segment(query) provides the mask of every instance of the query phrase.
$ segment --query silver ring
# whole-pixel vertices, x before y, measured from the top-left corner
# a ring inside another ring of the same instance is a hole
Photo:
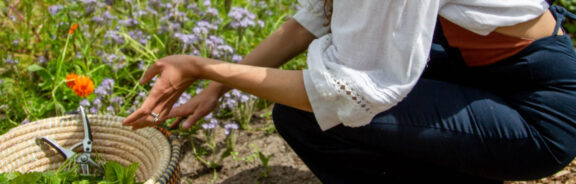
[[[159,114],[152,112],[149,114],[153,116],[153,119],[152,121],[155,125],[156,123],[159,119]]]

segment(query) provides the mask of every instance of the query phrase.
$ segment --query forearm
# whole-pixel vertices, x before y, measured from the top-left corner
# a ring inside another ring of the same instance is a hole
[[[253,66],[229,63],[206,58],[190,58],[200,60],[200,62],[191,62],[197,64],[194,68],[197,68],[201,78],[212,80],[233,88],[235,88],[268,100],[296,108],[308,111],[312,109],[307,97],[301,70],[282,70],[273,68]]]
[[[308,46],[315,38],[315,36],[293,19],[290,19],[276,30],[276,31],[259,44],[255,49],[242,60],[239,64],[259,66],[277,68],[299,54],[305,51]],[[209,90],[213,90],[221,94],[225,93],[229,88],[217,82],[213,82],[206,88]]]

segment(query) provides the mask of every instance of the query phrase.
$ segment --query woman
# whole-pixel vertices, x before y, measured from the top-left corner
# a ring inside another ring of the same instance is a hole
[[[123,122],[135,129],[160,123],[169,118],[179,117],[171,126],[191,127],[195,122],[215,108],[218,98],[231,87],[277,102],[273,116],[278,131],[320,180],[325,183],[436,182],[501,182],[505,180],[535,179],[553,174],[571,162],[576,153],[576,106],[572,105],[576,97],[576,56],[569,37],[558,26],[566,12],[549,6],[545,0],[490,0],[480,1],[458,0],[421,0],[399,1],[369,0],[360,1],[350,0],[308,0],[302,2],[305,7],[265,40],[238,65],[206,58],[187,56],[168,56],[157,61],[143,76],[141,83],[146,83],[156,75],[160,75],[144,104]],[[184,90],[196,79],[209,79],[215,81],[185,105],[170,109]],[[290,71],[274,69],[308,48],[308,70]]]

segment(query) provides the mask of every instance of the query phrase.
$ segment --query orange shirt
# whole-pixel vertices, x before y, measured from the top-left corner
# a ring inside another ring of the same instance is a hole
[[[454,47],[459,49],[463,58],[468,66],[483,66],[495,63],[514,55],[530,45],[534,40],[518,38],[494,32],[491,33],[485,36],[480,35],[467,30],[441,17],[440,20],[446,38],[450,46]]]

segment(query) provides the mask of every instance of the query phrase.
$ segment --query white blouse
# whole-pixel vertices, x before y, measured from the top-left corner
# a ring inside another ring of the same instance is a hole
[[[548,6],[545,0],[334,0],[333,5],[333,12],[330,26],[324,26],[328,21],[324,15],[322,0],[299,0],[303,7],[293,18],[317,37],[308,47],[308,69],[303,72],[306,90],[316,118],[322,130],[326,130],[341,123],[347,126],[356,127],[368,124],[375,115],[392,107],[404,98],[415,85],[426,65],[431,44],[436,21],[439,15],[471,31],[481,35],[487,35],[498,27],[512,25],[536,18],[547,10]]]

